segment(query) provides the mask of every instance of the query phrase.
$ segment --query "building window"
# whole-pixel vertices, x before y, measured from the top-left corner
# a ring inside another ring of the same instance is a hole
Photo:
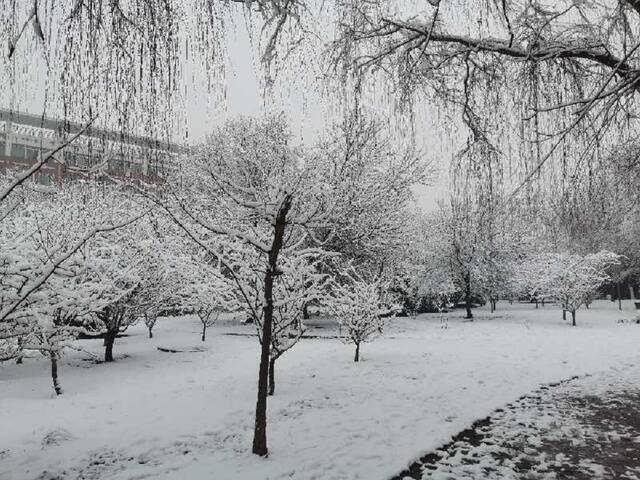
[[[36,182],[42,185],[49,186],[53,184],[52,178],[49,174],[41,173],[36,176]]]
[[[22,159],[26,158],[25,157],[25,146],[21,144],[13,143],[11,146],[11,152],[10,156],[15,157]]]
[[[64,158],[65,162],[68,166],[72,167],[76,166],[76,161],[75,154],[71,152],[64,152]]]
[[[25,158],[30,159],[36,160],[38,157],[39,150],[38,148],[30,147],[25,147]]]

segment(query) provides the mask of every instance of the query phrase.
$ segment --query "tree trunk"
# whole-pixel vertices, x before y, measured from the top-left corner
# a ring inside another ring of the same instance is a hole
[[[23,363],[23,340],[20,336],[18,339],[18,355],[15,363],[19,365]]]
[[[576,326],[576,311],[574,310],[571,311],[572,317],[572,326]]]
[[[359,362],[359,361],[360,343],[356,343],[356,347],[354,359],[354,362]]]
[[[618,307],[621,312],[622,308],[621,297],[621,292],[620,281],[616,282],[617,294],[618,303]]]
[[[207,328],[206,324],[203,324],[203,328],[201,337],[201,341],[204,342],[205,342],[206,336],[206,328]]]
[[[269,264],[265,275],[264,290],[264,297],[265,301],[261,344],[261,355],[259,372],[254,434],[252,450],[254,454],[264,456],[268,455],[266,428],[266,415],[268,387],[269,362],[272,331],[273,311],[273,285],[274,277],[277,273],[277,261],[283,242],[286,224],[286,217],[291,205],[291,197],[287,195],[284,199],[276,216],[273,241],[269,254]]]
[[[566,309],[563,308],[562,313],[562,319],[566,321]]]
[[[153,326],[149,326],[148,328],[149,334],[149,338],[151,339],[153,338],[153,334],[152,332]]]
[[[58,374],[57,361],[56,355],[54,352],[50,352],[51,373],[53,384],[54,389],[57,395],[62,395],[63,391],[59,382]]]
[[[275,364],[276,358],[274,357],[270,359],[269,366],[269,379],[268,394],[269,396],[273,396],[275,391]]]
[[[308,305],[305,303],[303,307],[303,318],[304,320],[308,320],[309,318]]]
[[[113,331],[109,331],[105,333],[104,341],[105,347],[105,362],[114,362],[113,355],[113,347],[117,334],[117,330]]]
[[[471,311],[471,287],[470,274],[466,273],[464,278],[465,282],[465,297],[466,315],[465,319],[473,319],[473,315]]]
[[[270,265],[265,276],[264,290],[265,302],[261,344],[261,358],[259,370],[258,389],[258,393],[256,407],[255,424],[253,444],[253,453],[265,457],[268,453],[266,431],[266,415],[268,388],[269,358],[272,330],[273,300],[272,296],[274,268]]]
[[[535,301],[535,308],[538,309],[539,307],[539,303],[537,298],[533,301]]]

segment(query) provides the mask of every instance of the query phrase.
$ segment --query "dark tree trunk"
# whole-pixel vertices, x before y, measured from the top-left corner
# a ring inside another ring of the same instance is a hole
[[[621,292],[620,281],[616,282],[617,295],[618,303],[618,307],[621,312],[622,308],[621,297]]]
[[[276,358],[274,357],[270,359],[269,366],[269,379],[268,394],[269,396],[273,396],[275,392],[275,364]]]
[[[117,330],[113,331],[108,331],[105,335],[104,339],[105,349],[105,362],[114,362],[113,355],[113,347],[117,334]]]
[[[274,277],[277,273],[277,261],[283,242],[286,224],[286,217],[291,206],[291,196],[286,196],[276,216],[273,241],[269,254],[269,264],[265,275],[264,290],[264,297],[265,301],[261,344],[261,355],[259,372],[253,445],[252,450],[254,454],[264,456],[268,455],[266,428],[266,416],[268,389],[269,361],[272,331],[273,311],[273,287]]]
[[[473,319],[473,315],[471,309],[471,285],[470,274],[466,273],[464,278],[465,284],[465,297],[466,315],[465,319]]]
[[[539,307],[539,303],[537,297],[535,300],[535,308],[538,309]]]
[[[149,334],[149,338],[151,339],[153,338],[153,334],[152,332],[153,326],[149,326],[148,328]]]
[[[572,326],[576,326],[576,311],[574,310],[571,311],[572,317]]]
[[[22,338],[18,338],[18,355],[15,363],[19,365],[23,363],[23,340]]]
[[[275,268],[272,266],[271,261],[265,277],[264,290],[265,302],[261,344],[261,358],[259,370],[258,389],[253,446],[252,452],[258,455],[265,456],[268,454],[266,430],[266,415],[268,388],[269,358],[272,330],[273,302],[272,292],[273,288],[273,277]]]
[[[566,309],[563,308],[562,313],[562,319],[566,321]]]
[[[61,395],[63,392],[62,388],[59,382],[58,373],[57,358],[55,353],[51,352],[50,351],[51,373],[53,384],[54,389],[57,395]]]
[[[304,320],[308,320],[310,317],[309,318],[308,305],[306,304],[304,304],[303,309],[303,318]]]
[[[201,337],[201,341],[204,342],[205,342],[206,338],[206,328],[207,328],[206,324],[203,324],[203,328]]]
[[[354,362],[359,362],[359,361],[360,343],[356,343],[356,347],[354,359]]]

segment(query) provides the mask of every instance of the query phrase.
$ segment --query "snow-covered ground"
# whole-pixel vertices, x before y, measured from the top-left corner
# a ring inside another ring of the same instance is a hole
[[[387,479],[405,468],[414,458],[447,442],[451,436],[537,386],[576,375],[640,365],[640,325],[628,321],[636,316],[629,301],[621,313],[612,302],[597,301],[590,310],[579,310],[577,328],[563,321],[556,305],[542,308],[500,302],[496,314],[477,309],[475,322],[463,322],[461,312],[392,320],[384,337],[363,346],[361,363],[352,363],[353,348],[331,338],[307,338],[278,361],[276,395],[269,400],[268,433],[270,456],[265,460],[250,454],[256,391],[259,348],[255,337],[224,334],[232,332],[254,333],[252,327],[225,323],[209,330],[204,352],[164,353],[157,346],[185,349],[201,346],[196,318],[159,319],[154,339],[148,339],[143,325],[134,327],[115,343],[116,363],[96,365],[85,352],[71,352],[65,357],[61,371],[64,396],[54,398],[46,359],[28,359],[23,366],[0,365],[0,478],[5,479],[271,479]],[[332,325],[317,320],[309,333],[325,337],[335,333]],[[101,341],[78,341],[82,347],[100,356]]]
[[[580,377],[548,387],[542,387],[495,413],[492,417],[478,421],[472,429],[463,431],[442,449],[426,455],[424,459],[398,478],[413,480],[494,480],[513,479],[540,480],[563,479],[579,480],[610,479],[640,480],[640,370],[634,367],[610,370]]]

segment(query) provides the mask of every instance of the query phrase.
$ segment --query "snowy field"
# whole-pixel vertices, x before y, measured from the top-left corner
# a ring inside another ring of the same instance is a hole
[[[62,362],[61,379],[65,394],[56,399],[50,384],[49,364],[42,356],[26,360],[24,365],[0,365],[0,476],[1,480],[40,479],[388,479],[421,455],[440,446],[469,424],[542,384],[584,374],[640,366],[640,325],[631,322],[636,313],[628,301],[620,313],[616,304],[598,300],[590,310],[579,310],[577,328],[563,321],[555,304],[536,310],[530,305],[511,305],[501,301],[495,314],[479,308],[474,322],[462,321],[462,312],[391,320],[384,337],[363,346],[361,363],[353,363],[353,348],[333,338],[307,338],[277,362],[275,396],[269,399],[268,432],[270,455],[266,460],[250,454],[255,403],[259,349],[257,338],[227,333],[253,333],[253,327],[224,323],[210,329],[204,351],[169,353],[158,351],[158,346],[187,350],[202,346],[195,317],[160,319],[151,340],[143,325],[134,327],[115,343],[115,364],[98,364],[85,352],[69,352]],[[315,320],[308,333],[322,337],[335,335],[334,324]],[[85,340],[76,343],[99,357],[102,353],[101,340]]]

